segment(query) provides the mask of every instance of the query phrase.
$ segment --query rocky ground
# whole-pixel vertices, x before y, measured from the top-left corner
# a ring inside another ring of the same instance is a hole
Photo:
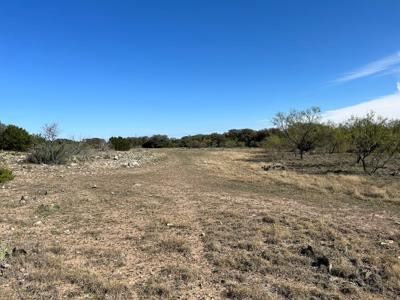
[[[327,164],[317,156],[307,157],[300,172],[293,167],[298,161],[273,158],[258,150],[189,150],[185,149],[155,150],[138,149],[130,152],[93,152],[85,162],[76,161],[66,166],[31,165],[24,163],[24,155],[0,152],[1,162],[12,168],[17,177],[0,188],[0,299],[290,299],[397,299],[400,292],[400,186],[397,176],[369,178],[360,174],[345,175],[328,172],[305,172],[305,165]]]

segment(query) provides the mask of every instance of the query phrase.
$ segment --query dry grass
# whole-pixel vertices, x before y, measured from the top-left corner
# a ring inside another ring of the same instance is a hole
[[[277,158],[275,153],[266,154],[261,150],[251,151],[247,150],[237,151],[228,151],[212,152],[207,160],[198,161],[197,164],[206,166],[210,170],[222,177],[262,183],[269,185],[285,185],[298,190],[312,192],[317,192],[325,194],[335,194],[363,200],[374,199],[396,202],[400,200],[400,181],[397,177],[389,176],[367,176],[362,173],[358,169],[354,170],[354,162],[351,161],[352,157],[345,155],[342,159],[347,163],[338,168],[347,175],[338,174],[334,174],[336,169],[332,167],[337,160],[341,160],[336,155],[328,165],[326,155],[319,155],[307,156],[304,161],[299,160]],[[288,166],[288,170],[280,171],[264,171],[261,167],[273,163],[275,158],[277,162]]]
[[[176,149],[172,150],[149,150],[152,155],[168,157],[156,164],[134,169],[124,168],[79,169],[60,167],[40,170],[40,166],[15,165],[14,169],[16,177],[0,190],[0,261],[8,267],[0,269],[0,298],[9,299],[221,299],[396,299],[400,293],[400,240],[399,179],[387,176],[367,177],[351,169],[351,165],[340,165],[341,173],[335,173],[336,165],[317,156],[308,156],[304,162],[285,157],[275,158],[257,150],[197,150]],[[260,167],[276,160],[288,166],[288,170],[266,172]]]

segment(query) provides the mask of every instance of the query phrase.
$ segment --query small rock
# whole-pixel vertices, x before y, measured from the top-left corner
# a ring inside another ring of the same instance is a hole
[[[1,263],[0,266],[0,268],[6,269],[11,268],[11,265],[7,263]]]
[[[113,157],[113,160],[118,160],[119,159],[118,155],[117,155]]]
[[[71,234],[70,229],[69,231],[68,229],[63,232],[68,235]]]
[[[390,245],[394,243],[394,241],[392,240],[388,240],[380,242],[381,245]]]
[[[175,226],[171,223],[168,223],[166,225],[169,227]]]
[[[92,189],[96,189],[97,187],[97,185],[93,185],[92,188]]]
[[[35,225],[39,226],[40,225],[43,223],[40,219],[39,221],[35,222]]]

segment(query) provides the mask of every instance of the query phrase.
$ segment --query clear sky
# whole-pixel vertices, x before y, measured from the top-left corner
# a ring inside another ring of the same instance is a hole
[[[313,0],[180,0],[104,1],[100,0],[12,1],[0,1],[0,122],[18,124],[32,132],[38,132],[44,123],[55,122],[59,124],[63,136],[76,138],[115,135],[130,136],[163,133],[173,136],[223,131],[232,128],[261,128],[269,126],[269,121],[276,112],[318,105],[324,111],[331,111],[387,95],[396,96],[396,84],[400,79],[400,0],[337,0],[333,1]]]

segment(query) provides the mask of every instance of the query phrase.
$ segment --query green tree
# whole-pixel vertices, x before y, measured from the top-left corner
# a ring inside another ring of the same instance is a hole
[[[288,143],[292,145],[300,154],[300,158],[303,159],[304,153],[313,150],[316,146],[321,136],[320,127],[320,109],[317,107],[313,107],[302,111],[292,110],[287,114],[283,113],[279,113],[274,117],[273,122],[276,128],[280,129]]]
[[[142,145],[145,148],[164,148],[171,147],[171,142],[167,135],[155,135],[151,137]]]
[[[8,125],[2,133],[0,137],[0,148],[5,150],[20,151],[27,151],[30,147],[32,145],[32,141],[31,137],[28,132],[24,129],[13,125]]]
[[[116,137],[111,137],[109,140],[109,141],[115,150],[120,151],[126,151],[130,150],[131,146],[130,140],[128,138],[124,138],[120,136]]]
[[[384,168],[387,163],[393,159],[395,155],[399,153],[400,149],[400,136],[397,122],[389,122],[385,119],[377,116],[372,112],[363,117],[353,117],[346,123],[350,134],[350,139],[357,157],[357,163],[361,163],[364,171],[372,176],[378,169]]]
[[[348,130],[344,126],[340,125],[336,125],[332,123],[321,125],[320,132],[321,137],[319,141],[319,147],[326,153],[332,154],[333,153],[340,153],[344,152],[349,149],[350,145],[349,144]]]

